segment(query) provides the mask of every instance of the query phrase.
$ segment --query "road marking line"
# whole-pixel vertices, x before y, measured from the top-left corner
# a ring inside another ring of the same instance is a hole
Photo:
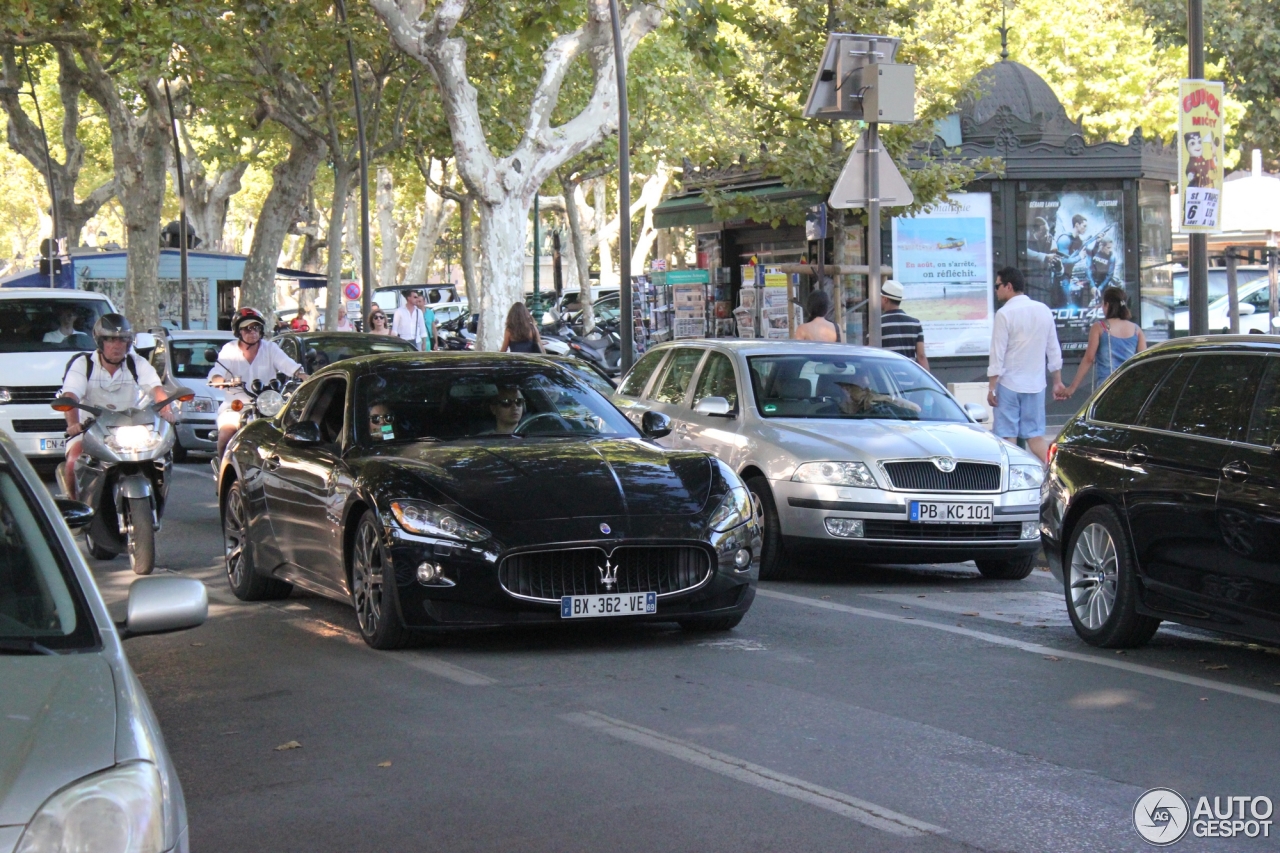
[[[747,762],[741,759],[592,711],[593,712],[561,714],[561,719],[633,744],[651,749],[718,774],[825,809],[885,832],[902,837],[917,837],[927,834],[943,834],[946,830],[839,792]]]
[[[1280,704],[1280,694],[1224,683],[1149,666],[1027,642],[963,627],[938,623],[929,620],[913,619],[892,614],[759,588],[756,595],[819,608],[919,627],[926,627],[1032,653],[1093,664],[1275,704]]]
[[[391,654],[391,658],[412,667],[466,686],[482,687],[496,684],[497,680],[482,674],[447,662],[432,656],[408,653]]]
[[[198,468],[194,468],[178,465],[174,465],[171,470],[199,476],[211,481],[215,479],[211,471],[205,471]]]

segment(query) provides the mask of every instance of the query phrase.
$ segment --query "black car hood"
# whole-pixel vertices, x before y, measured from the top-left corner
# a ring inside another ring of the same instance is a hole
[[[406,469],[428,481],[443,497],[480,519],[513,522],[522,522],[599,516],[694,515],[704,510],[713,482],[712,462],[702,453],[665,451],[638,440],[614,439],[541,439],[490,439],[441,445],[426,443],[407,445],[397,455]],[[392,460],[386,452],[378,454],[384,463]]]

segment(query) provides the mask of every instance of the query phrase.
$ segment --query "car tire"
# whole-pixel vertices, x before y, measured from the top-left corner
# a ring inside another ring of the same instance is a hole
[[[247,526],[248,519],[241,484],[238,480],[231,485],[223,502],[222,513],[224,541],[224,559],[229,585],[234,595],[241,601],[279,600],[288,597],[292,590],[292,584],[272,578],[265,577],[258,573],[252,561],[252,550],[249,546]]]
[[[782,538],[780,524],[775,502],[767,479],[761,476],[748,479],[746,484],[760,517],[762,544],[760,562],[759,579],[769,581],[786,579],[790,573],[790,567]]]
[[[722,632],[732,630],[741,622],[745,614],[737,614],[732,616],[709,618],[695,618],[679,620],[678,624],[684,631],[693,632]]]
[[[1103,648],[1135,648],[1148,642],[1157,630],[1161,620],[1137,612],[1138,581],[1132,557],[1132,550],[1120,519],[1110,507],[1098,506],[1087,511],[1075,526],[1069,541],[1063,574],[1068,614],[1077,633],[1086,643]]]
[[[369,509],[359,521],[349,557],[351,598],[356,611],[358,626],[362,638],[370,647],[381,650],[392,650],[404,647],[412,637],[411,633],[403,624],[398,607],[396,587],[393,575],[390,583],[385,582],[390,566],[382,540],[382,532],[373,511]]]
[[[1026,555],[1028,556],[1002,560],[992,559],[975,560],[975,564],[984,578],[992,580],[1022,580],[1030,575],[1034,569],[1035,559],[1034,555]]]

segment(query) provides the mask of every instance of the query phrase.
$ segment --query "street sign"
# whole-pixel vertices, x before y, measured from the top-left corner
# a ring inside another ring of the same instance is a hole
[[[840,209],[862,208],[868,205],[866,185],[867,171],[867,134],[863,133],[854,147],[831,193],[828,204],[833,208]],[[890,207],[904,207],[912,204],[915,198],[890,155],[882,148],[877,159],[879,179],[879,205]]]
[[[348,300],[358,300],[361,295],[361,287],[360,283],[353,281],[345,283],[343,287],[343,293]]]

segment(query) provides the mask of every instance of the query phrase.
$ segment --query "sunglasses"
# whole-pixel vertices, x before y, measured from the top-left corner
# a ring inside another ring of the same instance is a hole
[[[255,324],[241,326],[241,332],[255,332],[259,334],[263,334],[263,326]]]
[[[392,424],[394,420],[394,416],[391,414],[379,414],[377,415],[370,415],[369,418],[370,423],[377,425]]]
[[[374,314],[369,318],[372,320],[384,320],[386,319],[385,315],[379,314]]]
[[[520,407],[524,406],[525,402],[522,398],[517,398],[515,399],[500,399],[496,401],[496,404],[503,407]]]

